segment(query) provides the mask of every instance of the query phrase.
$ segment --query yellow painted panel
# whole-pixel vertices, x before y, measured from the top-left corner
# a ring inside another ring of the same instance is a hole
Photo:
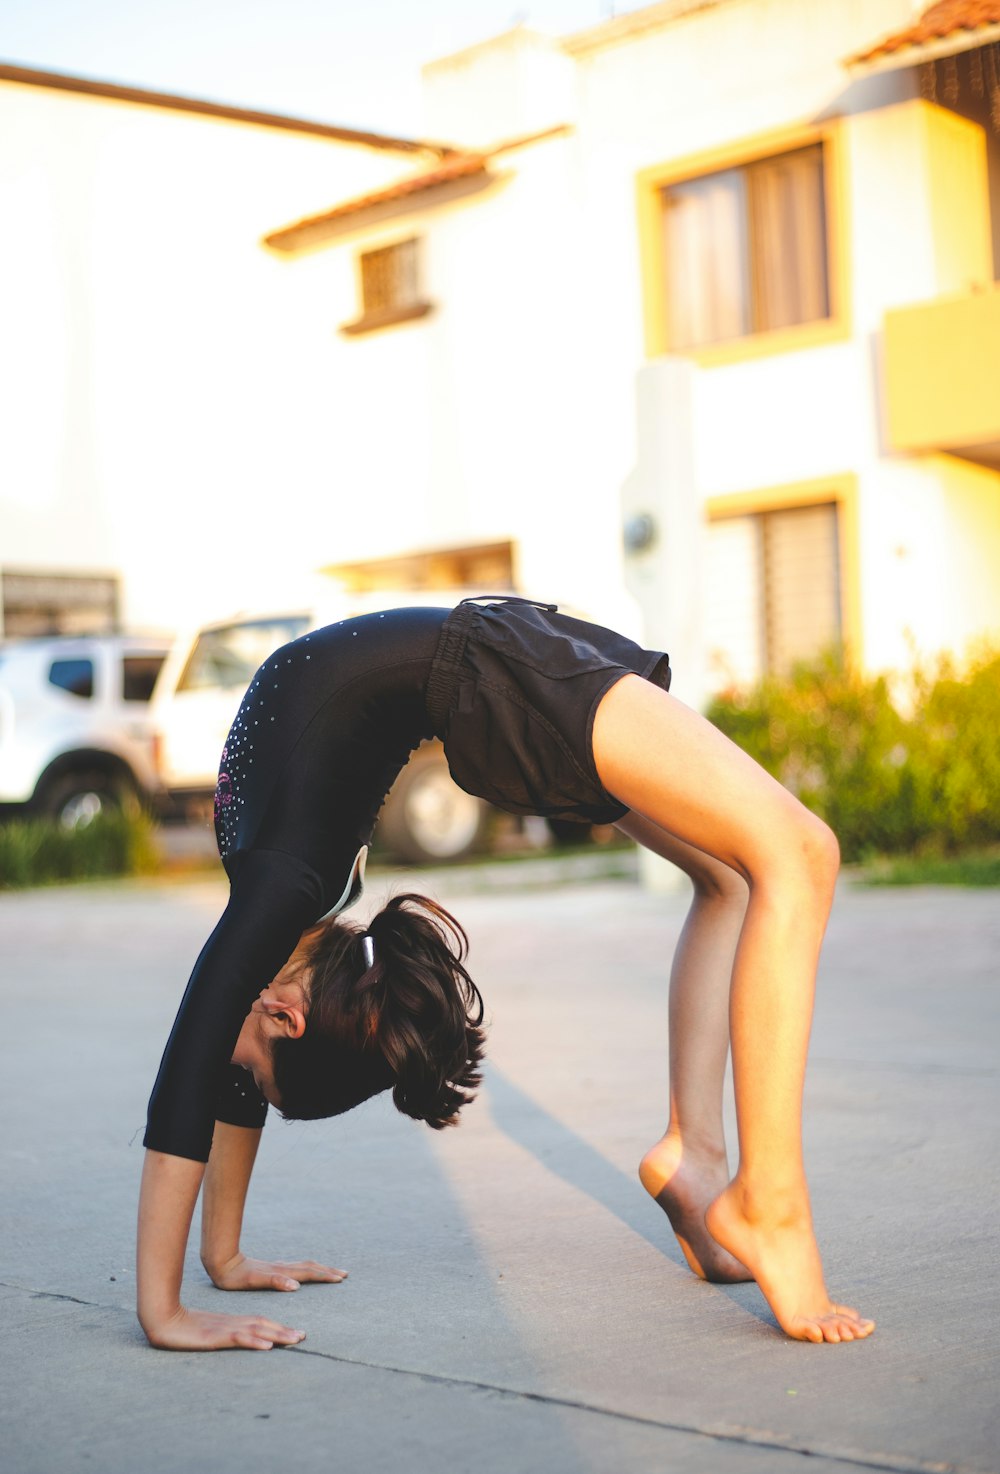
[[[949,450],[1000,442],[1000,287],[891,311],[885,317],[885,377],[889,436],[894,449],[908,451]]]
[[[990,224],[987,142],[983,127],[942,107],[920,101],[931,201],[930,219],[935,258],[936,276],[942,291],[963,291],[992,281],[992,246]]]

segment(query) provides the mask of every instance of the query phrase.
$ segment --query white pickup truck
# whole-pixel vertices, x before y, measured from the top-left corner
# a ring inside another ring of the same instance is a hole
[[[212,797],[222,747],[252,675],[274,649],[329,620],[314,611],[302,610],[278,614],[246,616],[204,626],[189,638],[176,641],[156,684],[150,715],[155,732],[156,756],[161,788],[173,803],[195,808]],[[459,789],[450,776],[440,743],[425,742],[407,765],[388,796],[379,819],[378,841],[405,862],[429,862],[462,858],[484,846],[493,811],[489,805]]]
[[[69,828],[86,823],[103,809],[154,798],[160,786],[155,761],[150,699],[168,647],[161,639],[121,635],[26,637],[0,644],[0,813],[9,817],[38,816],[56,818]]]

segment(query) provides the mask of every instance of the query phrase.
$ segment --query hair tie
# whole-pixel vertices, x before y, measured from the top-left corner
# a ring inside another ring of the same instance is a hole
[[[369,970],[373,968],[375,959],[373,938],[369,934],[365,934],[362,938],[366,967]]]

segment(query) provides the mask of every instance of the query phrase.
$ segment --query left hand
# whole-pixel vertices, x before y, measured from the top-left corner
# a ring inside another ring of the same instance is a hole
[[[211,1280],[217,1288],[228,1291],[271,1290],[288,1292],[297,1290],[302,1283],[339,1283],[347,1277],[346,1272],[313,1261],[273,1262],[249,1258],[238,1252],[229,1260],[208,1270]]]

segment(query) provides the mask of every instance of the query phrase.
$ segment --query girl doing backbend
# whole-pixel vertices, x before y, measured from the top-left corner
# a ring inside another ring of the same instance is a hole
[[[149,1108],[138,1230],[138,1316],[152,1345],[180,1350],[296,1344],[305,1334],[269,1319],[186,1309],[180,1301],[182,1269],[191,1216],[204,1179],[201,1258],[218,1288],[294,1290],[303,1281],[338,1281],[342,1273],[310,1261],[274,1265],[246,1258],[239,1249],[242,1212],[267,1102],[300,1119],[334,1115],[387,1088],[400,1110],[437,1128],[454,1123],[480,1080],[482,1004],[464,966],[465,935],[446,912],[419,897],[396,897],[363,930],[338,918],[360,894],[367,846],[382,799],[412,750],[426,737],[439,736],[460,786],[511,811],[611,823],[690,875],[695,895],[673,962],[670,991],[670,1116],[667,1130],[639,1165],[641,1181],[666,1211],[691,1269],[708,1280],[756,1279],[784,1332],[801,1340],[840,1342],[867,1337],[874,1323],[829,1298],[814,1236],[802,1155],[801,1106],[816,969],[839,864],[832,832],[712,726],[669,694],[668,657],[530,600],[466,600],[454,610],[412,609],[362,616],[307,635],[271,655],[252,681],[224,748],[216,805],[220,853],[231,882],[230,902],[198,959],[166,1047]],[[723,1076],[732,1047],[740,1164],[729,1182],[722,1124]]]

